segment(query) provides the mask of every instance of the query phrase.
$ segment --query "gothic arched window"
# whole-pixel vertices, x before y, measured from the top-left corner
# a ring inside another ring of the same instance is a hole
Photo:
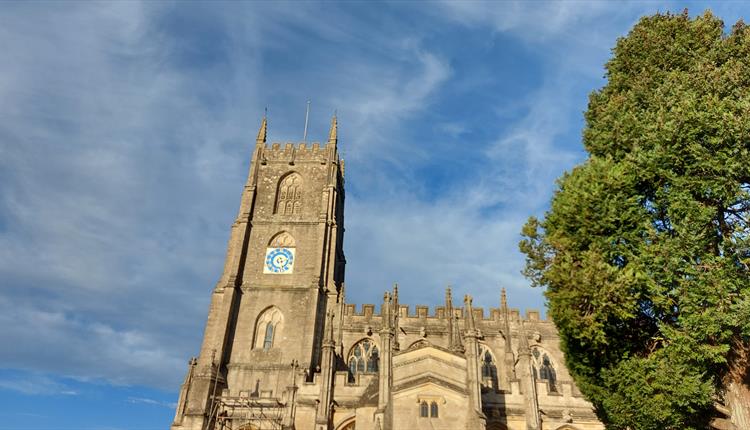
[[[256,322],[255,333],[253,347],[257,349],[269,350],[273,347],[275,339],[277,339],[284,318],[278,308],[272,306],[261,313]]]
[[[377,347],[373,341],[369,339],[364,339],[356,344],[352,349],[349,355],[348,362],[349,372],[351,380],[358,373],[377,373],[379,370],[379,352]]]
[[[272,248],[292,248],[296,246],[295,239],[287,231],[282,231],[273,236],[269,242],[268,246]]]
[[[275,213],[286,215],[301,214],[302,187],[302,178],[300,174],[293,172],[282,178],[278,185]]]
[[[489,348],[484,345],[480,345],[480,353],[479,355],[481,367],[482,383],[483,386],[494,389],[498,389],[498,376],[496,362]]]
[[[433,418],[437,418],[438,416],[438,405],[437,403],[433,401],[430,405],[430,416]]]
[[[550,392],[557,392],[556,381],[556,373],[548,354],[541,351],[537,348],[532,349],[533,362],[534,360],[533,368],[535,377],[547,381]]]
[[[422,401],[420,404],[420,417],[428,417],[428,405],[426,401]]]

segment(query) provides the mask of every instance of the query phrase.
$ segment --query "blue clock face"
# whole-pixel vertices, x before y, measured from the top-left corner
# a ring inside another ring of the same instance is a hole
[[[267,251],[266,258],[266,273],[290,273],[293,266],[294,256],[293,251],[287,248],[275,248]]]

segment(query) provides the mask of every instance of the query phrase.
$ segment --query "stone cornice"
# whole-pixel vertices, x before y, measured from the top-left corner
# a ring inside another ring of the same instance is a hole
[[[468,391],[464,388],[457,385],[430,375],[426,375],[421,377],[404,382],[397,385],[394,385],[392,391],[394,394],[409,388],[421,385],[428,383],[432,383],[463,395],[468,395]]]

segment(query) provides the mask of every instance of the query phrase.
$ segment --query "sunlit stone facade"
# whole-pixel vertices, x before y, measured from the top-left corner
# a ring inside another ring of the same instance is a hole
[[[381,306],[364,304],[360,308],[345,302],[343,238],[344,212],[344,165],[337,152],[337,125],[334,117],[327,144],[266,144],[266,120],[261,125],[237,219],[232,226],[223,275],[213,292],[200,355],[190,360],[171,430],[256,429],[340,430],[483,429],[602,429],[589,404],[578,391],[565,368],[554,324],[540,319],[539,311],[527,311],[524,316],[508,307],[505,292],[498,291],[498,302],[484,310],[468,296],[455,301],[447,289],[444,304],[431,310],[426,306],[410,307],[399,302],[397,286],[385,293]]]

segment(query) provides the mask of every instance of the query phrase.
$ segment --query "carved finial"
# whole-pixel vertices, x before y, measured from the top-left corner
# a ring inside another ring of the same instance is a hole
[[[450,285],[447,286],[445,296],[446,305],[445,315],[448,322],[449,330],[449,346],[452,351],[462,351],[463,347],[461,343],[461,337],[458,330],[457,317],[454,312]]]
[[[528,340],[527,334],[523,323],[518,325],[519,329],[519,336],[518,334],[519,344],[518,349],[519,353],[530,354],[531,352],[529,345]]]
[[[503,321],[503,334],[505,341],[506,351],[511,351],[511,339],[509,317],[509,312],[507,302],[506,288],[502,288],[501,293],[501,309]]]
[[[400,307],[398,299],[398,284],[394,283],[392,298],[392,311],[393,325],[397,333],[398,332],[399,324],[399,317]],[[394,338],[393,349],[396,351],[400,350],[400,344],[398,340],[398,334]]]
[[[329,133],[328,143],[331,144],[337,144],[337,118],[335,113],[331,121],[331,125]]]
[[[474,314],[473,313],[472,304],[473,298],[469,295],[464,295],[464,303],[465,305],[464,312],[466,324],[466,330],[474,330],[475,328]]]
[[[391,298],[392,296],[392,304],[394,311],[394,317],[397,323],[399,309],[398,292],[398,284],[394,282],[393,292]]]
[[[267,117],[264,115],[256,140],[256,144],[265,144],[267,135]]]

